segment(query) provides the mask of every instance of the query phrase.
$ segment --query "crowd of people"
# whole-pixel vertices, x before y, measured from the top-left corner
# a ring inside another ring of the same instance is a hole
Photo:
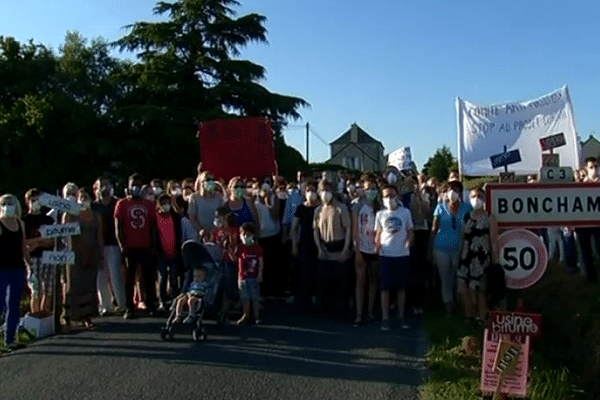
[[[494,216],[485,209],[485,189],[464,190],[456,170],[451,172],[447,182],[437,182],[434,178],[389,167],[382,174],[366,173],[357,178],[345,172],[326,171],[313,176],[299,172],[296,181],[274,176],[247,179],[235,176],[227,183],[207,171],[199,171],[197,178],[180,181],[153,179],[147,185],[141,174],[130,175],[122,198],[117,198],[114,181],[104,176],[94,181],[91,192],[70,182],[63,187],[62,197],[80,204],[82,212],[76,216],[42,208],[39,189],[29,189],[24,197],[24,211],[15,195],[0,196],[0,314],[6,314],[5,345],[13,346],[19,317],[19,302],[25,287],[29,287],[32,314],[51,312],[54,289],[60,293],[63,332],[69,332],[74,321],[92,329],[94,316],[121,313],[127,319],[135,317],[141,308],[151,315],[167,310],[177,300],[178,313],[195,298],[187,295],[197,289],[204,278],[201,272],[184,271],[182,244],[190,239],[210,247],[221,274],[218,320],[225,325],[233,307],[241,305],[242,315],[236,324],[261,323],[260,311],[266,298],[281,298],[302,309],[345,317],[356,326],[378,321],[383,331],[394,325],[409,329],[405,313],[423,313],[426,295],[438,290],[449,316],[460,299],[464,318],[477,323],[484,319],[488,308],[502,298],[503,275],[498,273],[498,231]],[[81,233],[60,241],[40,237],[40,226],[78,221]],[[42,263],[44,250],[67,249],[76,253],[74,264],[56,267]],[[587,161],[586,180],[598,178],[596,159]],[[589,233],[581,231],[580,240]]]

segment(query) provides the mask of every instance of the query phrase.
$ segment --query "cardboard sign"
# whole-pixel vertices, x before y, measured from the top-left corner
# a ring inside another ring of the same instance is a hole
[[[42,238],[51,238],[80,235],[80,226],[78,222],[71,223],[60,225],[42,225],[39,230]]]
[[[513,151],[505,152],[491,156],[490,159],[493,169],[494,169],[516,163],[521,162],[521,157],[518,149]]]
[[[79,214],[81,210],[81,206],[78,203],[63,199],[57,196],[52,195],[44,193],[40,196],[39,201],[40,205],[54,209],[58,211],[64,212],[75,215]]]
[[[498,349],[495,357],[493,369],[497,372],[502,374],[503,373],[507,375],[513,374],[515,372],[518,360],[518,357],[521,351],[522,346],[518,343],[512,342],[507,340],[501,339],[499,343]]]
[[[540,138],[540,144],[543,151],[551,150],[552,149],[566,145],[566,141],[564,133],[559,133],[554,135],[553,135],[542,138]]]
[[[505,375],[500,388],[498,386],[501,373],[494,368],[501,339],[510,340],[506,337],[499,337],[499,335],[488,335],[487,328],[484,333],[484,352],[482,364],[481,386],[480,388],[482,392],[487,395],[494,393],[498,389],[502,392],[512,396],[525,397],[527,389],[527,378],[529,366],[529,359],[530,339],[526,336],[522,337],[522,341],[518,342],[521,346],[521,350],[517,356],[513,372]]]
[[[523,289],[531,286],[537,282],[544,274],[547,268],[548,262],[548,256],[546,246],[540,237],[529,230],[521,229],[506,231],[499,238],[499,261],[505,271],[506,287],[513,289]]]
[[[574,173],[572,167],[554,167],[548,166],[544,167],[540,170],[540,177],[541,181],[546,182],[574,182]]]
[[[44,251],[42,254],[42,264],[56,265],[71,264],[75,264],[75,253],[71,251]]]
[[[514,184],[506,184],[488,183],[486,192],[487,198],[487,208],[495,216],[500,228],[537,228],[557,226],[584,227],[593,227],[600,226],[600,183],[573,183],[550,184],[546,183]]]
[[[549,153],[542,153],[542,167],[559,167],[560,165],[560,156],[559,154]]]
[[[542,333],[542,314],[537,314],[502,311],[490,311],[488,331],[491,333],[509,337],[512,340],[517,340],[523,336],[527,336],[533,338],[541,337]]]

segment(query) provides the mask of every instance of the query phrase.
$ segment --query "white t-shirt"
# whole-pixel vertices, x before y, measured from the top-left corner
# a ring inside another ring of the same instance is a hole
[[[375,219],[376,215],[372,207],[365,203],[360,209],[358,216],[358,251],[369,254],[375,254]]]
[[[413,221],[409,210],[401,205],[394,211],[387,209],[378,211],[376,217],[376,230],[381,230],[381,246],[380,255],[390,257],[401,257],[408,256],[410,252],[406,245],[409,230],[413,229]]]
[[[276,235],[280,232],[280,225],[278,220],[273,218],[270,213],[270,208],[260,201],[256,200],[255,205],[260,225],[259,238],[264,238]],[[272,205],[275,200],[274,196],[273,195],[270,200]]]

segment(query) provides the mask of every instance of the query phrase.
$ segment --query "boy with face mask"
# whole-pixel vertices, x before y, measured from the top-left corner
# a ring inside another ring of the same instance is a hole
[[[241,244],[237,246],[236,254],[238,265],[238,287],[243,309],[243,315],[237,322],[238,326],[247,323],[250,319],[250,313],[253,311],[254,321],[257,325],[262,322],[259,317],[260,295],[259,283],[263,281],[263,274],[264,264],[262,247],[258,244],[257,233],[253,224],[248,222],[243,224],[240,228],[240,236]]]
[[[384,209],[377,212],[375,219],[375,227],[376,231],[375,238],[376,252],[379,256],[380,262],[380,276],[382,316],[381,329],[385,331],[390,329],[389,311],[390,291],[397,291],[398,315],[399,324],[404,330],[409,328],[404,318],[405,292],[408,282],[410,263],[410,249],[414,239],[413,222],[409,210],[402,206],[398,198],[398,191],[395,185],[387,185],[382,188],[382,201]]]
[[[117,241],[121,250],[125,256],[126,270],[125,284],[127,308],[124,317],[129,319],[134,317],[134,289],[136,270],[140,268],[144,301],[148,310],[153,314],[155,310],[156,294],[152,271],[152,255],[156,250],[156,240],[157,236],[156,225],[156,208],[154,203],[142,198],[142,191],[143,181],[141,175],[136,173],[130,176],[128,182],[127,197],[118,201],[115,207],[114,215]]]
[[[53,225],[54,221],[52,217],[45,215],[41,212],[42,207],[39,202],[41,192],[37,189],[29,189],[25,195],[25,202],[28,208],[28,212],[23,219],[26,235],[26,243],[27,247],[30,252],[30,261],[28,265],[28,283],[31,290],[31,313],[46,312],[51,310],[52,302],[53,285],[52,278],[52,265],[42,264],[42,252],[48,250],[52,250],[54,246],[54,239],[42,239],[39,229],[43,225]]]

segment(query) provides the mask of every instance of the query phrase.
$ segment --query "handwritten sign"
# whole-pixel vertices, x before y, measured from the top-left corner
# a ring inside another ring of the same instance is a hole
[[[502,373],[495,369],[497,356],[500,344],[500,340],[509,340],[508,336],[493,334],[488,335],[487,328],[484,333],[484,352],[482,365],[481,386],[481,391],[486,394],[491,394],[499,390],[503,393],[513,396],[525,397],[527,389],[527,378],[529,367],[529,359],[530,340],[528,336],[522,336],[517,343],[521,345],[520,351],[516,358],[514,369],[511,374],[506,374],[501,378]],[[501,364],[507,367],[511,365],[505,364]],[[502,357],[499,361],[501,361],[506,357]]]
[[[51,238],[80,235],[80,226],[78,222],[71,223],[60,225],[42,225],[39,230],[42,238]]]
[[[542,138],[539,139],[541,147],[543,151],[549,150],[566,145],[566,141],[564,133],[560,133],[553,135]]]
[[[39,201],[40,205],[54,209],[58,211],[64,212],[75,215],[79,214],[81,210],[81,206],[78,203],[63,199],[57,196],[52,195],[44,193],[40,196]]]
[[[42,264],[56,265],[71,264],[75,264],[75,253],[71,251],[44,251],[42,254]]]

